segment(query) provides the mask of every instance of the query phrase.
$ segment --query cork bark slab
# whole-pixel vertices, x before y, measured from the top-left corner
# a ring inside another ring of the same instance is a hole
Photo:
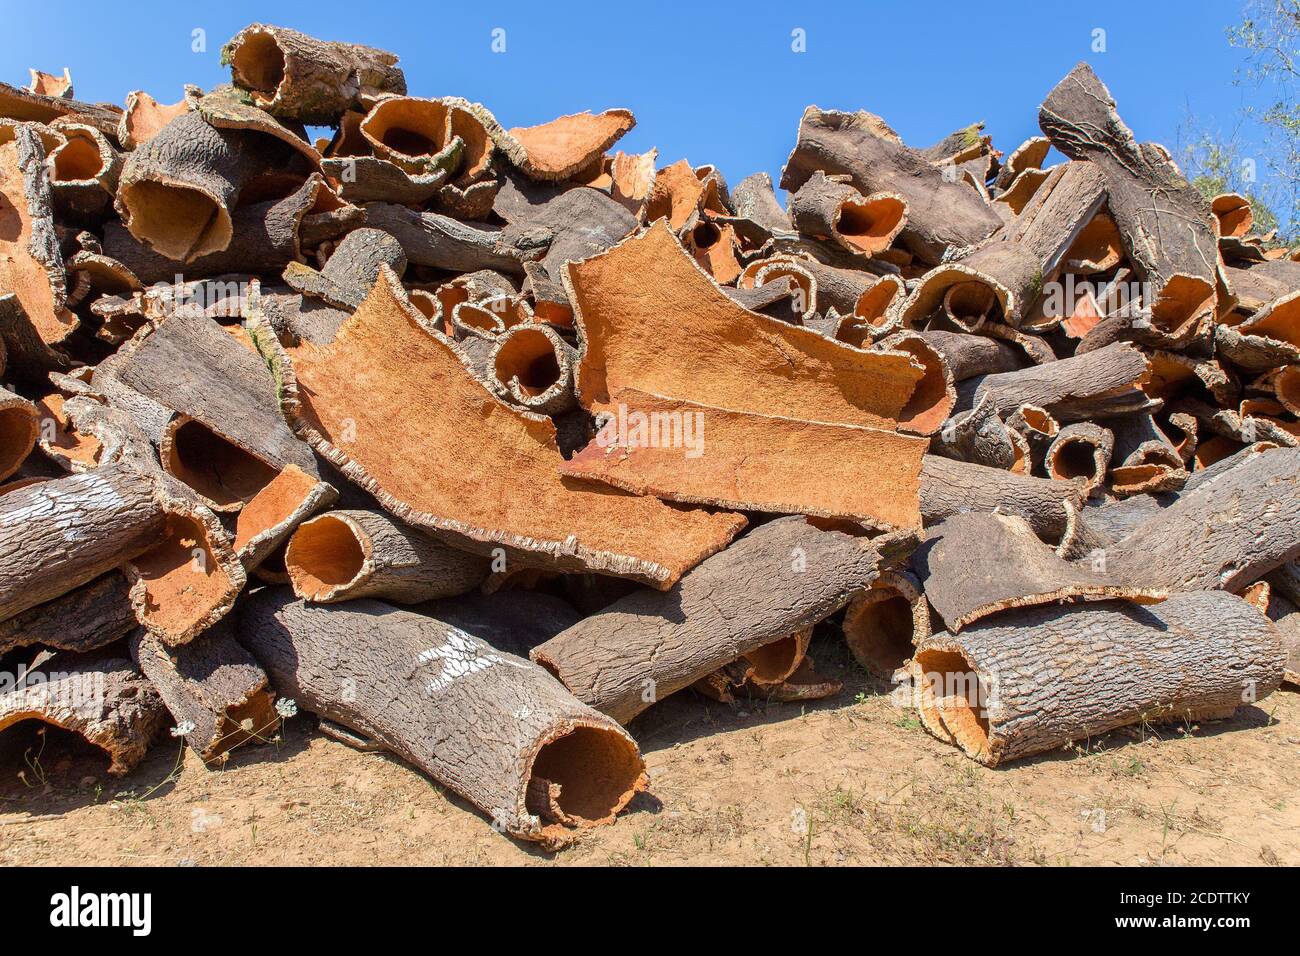
[[[554,425],[548,419],[510,407],[490,395],[459,360],[450,341],[423,326],[420,313],[401,300],[401,289],[386,268],[371,295],[326,347],[306,343],[280,356],[286,415],[301,436],[406,523],[436,531],[453,532],[487,550],[495,544],[543,554],[564,565],[629,576],[666,589],[690,567],[722,547],[745,525],[742,516],[672,508],[654,499],[601,490],[562,478]]]
[[[731,409],[827,423],[893,428],[924,373],[906,354],[866,353],[774,319],[757,317],[727,297],[689,257],[663,222],[657,222],[642,235],[624,241],[607,252],[567,267],[566,278],[584,346],[576,380],[580,402],[591,411],[614,409],[621,389],[629,388]],[[703,341],[712,344],[707,353],[700,351]]]
[[[1108,574],[1085,561],[1074,563],[1059,558],[1053,548],[1039,539],[1024,519],[1008,515],[973,513],[953,516],[931,530],[912,561],[930,604],[953,634],[981,618],[1014,608],[1080,599],[1100,600],[1118,598],[1148,603],[1162,600],[1168,593],[1160,589],[1128,586],[1120,573]]]
[[[984,621],[959,635],[938,634],[922,644],[910,669],[917,686],[916,701],[923,725],[942,740],[955,744],[976,761],[992,767],[1135,723],[1191,722],[1231,716],[1240,707],[1262,699],[1280,685],[1284,659],[1277,629],[1262,613],[1240,598],[1220,592],[1191,592],[1147,608],[1120,602],[1058,608],[1027,608]]]
[[[728,410],[626,389],[619,394],[627,412],[611,420],[590,445],[562,465],[563,474],[669,500],[751,511],[807,514],[856,520],[877,527],[920,527],[919,476],[927,440],[877,429],[803,421]],[[693,429],[692,447],[684,447],[685,429]]]
[[[546,181],[566,179],[589,165],[635,125],[633,114],[625,109],[612,109],[599,114],[583,113],[566,116],[533,127],[518,127],[509,129],[501,145],[512,163],[531,178]]]

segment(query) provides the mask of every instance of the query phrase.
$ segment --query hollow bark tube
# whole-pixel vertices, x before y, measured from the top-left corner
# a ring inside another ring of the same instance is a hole
[[[553,330],[543,325],[524,325],[508,329],[496,339],[491,353],[490,366],[496,387],[514,403],[543,414],[560,414],[576,406],[573,377],[576,351]]]
[[[850,252],[869,256],[888,248],[906,223],[907,202],[895,193],[875,193],[865,196],[852,186],[829,178],[820,170],[815,172],[790,200],[790,215],[796,229],[803,234],[831,240]]]
[[[556,679],[528,661],[505,653],[437,619],[365,599],[330,609],[293,600],[287,589],[266,588],[248,600],[243,613],[241,640],[267,670],[279,695],[294,699],[300,706],[372,740],[405,759],[489,815],[496,826],[513,836],[554,846],[563,840],[566,829],[610,822],[648,782],[636,743],[613,721],[575,700]]]
[[[943,632],[924,641],[915,658],[916,700],[923,724],[937,736],[955,744],[978,762],[992,767],[1141,721],[1162,722],[1220,719],[1274,691],[1282,681],[1282,649],[1277,629],[1262,613],[1240,598],[1220,592],[1191,592],[1145,608],[1116,601],[1086,606],[1030,608],[1007,612],[954,636]]]
[[[253,23],[229,42],[226,52],[235,85],[251,92],[255,103],[277,117],[296,119],[310,125],[333,124],[342,114],[365,99],[385,93],[406,94],[406,84],[396,55],[367,46],[322,40],[282,27]]]
[[[1114,445],[1114,438],[1110,430],[1091,423],[1082,422],[1067,426],[1059,432],[1047,450],[1044,462],[1045,471],[1050,478],[1064,480],[1081,479],[1089,495],[1102,486],[1109,467]]]
[[[1025,518],[1040,538],[1051,543],[1059,541],[1067,526],[1066,500],[1076,507],[1081,506],[1084,495],[1082,483],[1075,481],[1056,481],[1036,478],[932,455],[925,455],[921,475],[921,511],[926,527],[953,515],[968,511],[1012,514]]]
[[[1108,564],[1115,574],[1135,584],[1179,590],[1223,589],[1236,592],[1300,554],[1300,449],[1278,447],[1255,456],[1190,492],[1146,521],[1108,551]]]
[[[39,431],[39,417],[36,405],[0,386],[0,482],[17,471],[34,447]]]
[[[167,717],[167,710],[157,692],[129,659],[109,653],[75,654],[62,652],[38,668],[24,673],[24,680],[0,696],[0,731],[30,718],[76,733],[108,754],[110,775],[123,776],[139,764]]]
[[[117,209],[131,234],[160,254],[183,263],[227,248],[233,237],[232,215],[245,182],[270,163],[278,148],[268,146],[263,152],[258,147],[275,142],[268,136],[215,128],[197,112],[180,114],[146,143],[129,154],[123,167],[117,197]]]
[[[0,497],[0,620],[4,620],[89,582],[152,546],[162,534],[166,519],[152,480],[126,466],[115,465],[20,489]]]
[[[757,648],[824,619],[869,585],[887,562],[904,556],[916,542],[913,535],[887,536],[877,543],[836,530],[820,530],[801,516],[772,520],[691,570],[668,592],[637,591],[532,650],[531,657],[558,677],[578,698],[625,724],[647,707]]]
[[[852,601],[846,611],[842,627],[848,647],[856,660],[871,676],[887,680],[912,657],[916,645],[930,636],[931,628],[929,606],[915,577],[906,571],[886,571],[863,593]]]
[[[290,538],[284,561],[296,596],[322,604],[371,596],[405,604],[464,594],[479,585],[489,573],[489,559],[461,551],[397,522],[380,513],[355,510],[342,510],[325,513],[302,524]]]
[[[1009,415],[1023,405],[1032,404],[1045,409],[1063,421],[1090,417],[1100,410],[1118,413],[1128,410],[1122,405],[1131,391],[1134,407],[1144,404],[1145,398],[1136,387],[1148,375],[1150,362],[1139,349],[1129,343],[1117,343],[1093,352],[1012,372],[998,373],[968,380],[975,385],[973,393],[976,400],[986,394],[992,395],[1001,414]]]

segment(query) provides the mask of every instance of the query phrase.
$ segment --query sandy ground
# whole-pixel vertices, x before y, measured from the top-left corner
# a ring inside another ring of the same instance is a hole
[[[819,670],[845,680],[845,692],[832,700],[804,706],[751,702],[729,707],[684,691],[646,712],[631,726],[648,759],[652,786],[615,825],[587,833],[556,855],[499,836],[469,805],[395,759],[358,752],[321,736],[305,714],[288,721],[279,744],[241,749],[222,769],[208,770],[166,737],[135,772],[121,780],[105,776],[106,761],[79,739],[29,722],[0,734],[0,863],[113,865],[388,864],[834,865],[839,864],[1300,864],[1300,694],[1280,691],[1227,722],[1112,734],[1054,754],[995,770],[984,769],[926,734],[909,714],[892,706],[885,685],[867,679],[832,638],[820,635],[813,648]]]

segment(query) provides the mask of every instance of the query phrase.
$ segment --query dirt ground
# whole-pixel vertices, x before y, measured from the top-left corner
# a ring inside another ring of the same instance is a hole
[[[646,712],[631,727],[648,759],[652,786],[615,825],[588,832],[559,854],[547,854],[499,835],[469,805],[394,758],[358,752],[319,735],[306,714],[289,719],[278,744],[242,749],[222,769],[208,770],[167,736],[134,773],[120,780],[105,776],[106,761],[78,738],[29,722],[0,734],[0,864],[323,865],[444,864],[552,865],[1120,864],[1300,864],[1300,694],[1281,691],[1223,723],[1111,734],[1044,757],[989,771],[927,735],[911,715],[891,704],[887,685],[867,679],[832,636],[820,634],[812,649],[820,671],[845,681],[845,691],[834,699],[806,706],[756,702],[729,707],[683,691]]]

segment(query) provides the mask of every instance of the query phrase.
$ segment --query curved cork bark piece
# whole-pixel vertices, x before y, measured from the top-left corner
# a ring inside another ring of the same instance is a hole
[[[601,426],[595,441],[559,466],[563,476],[604,483],[630,492],[680,502],[751,511],[806,514],[859,521],[876,528],[920,527],[919,476],[926,440],[883,430],[790,419],[718,408],[628,389],[621,392],[618,411]]]
[[[1214,479],[1179,497],[1177,501],[1138,526],[1132,533],[1107,550],[1107,566],[1119,578],[1140,586],[1163,587],[1173,591],[1220,589],[1237,592],[1300,553],[1300,449],[1280,448],[1252,456]],[[1225,513],[1234,516],[1230,522],[1223,519]]]
[[[234,236],[232,216],[244,187],[260,173],[280,166],[290,149],[273,138],[257,133],[214,128],[199,112],[187,112],[173,119],[149,141],[127,155],[122,171],[115,206],[130,234],[159,254],[182,264],[228,248]]]
[[[395,522],[382,513],[353,510],[332,511],[305,522],[292,534],[285,555],[285,564],[295,595],[313,603],[332,603],[366,597],[382,598],[395,603],[410,604],[459,595],[478,587],[489,574],[489,560],[454,548],[437,539]]]
[[[994,181],[994,186],[999,189],[1005,189],[1011,185],[1021,173],[1031,169],[1040,169],[1050,149],[1050,141],[1045,137],[1031,137],[1018,146],[1005,160]]]
[[[295,123],[296,131],[282,124],[269,113],[247,102],[247,93],[229,85],[222,85],[197,99],[195,110],[213,127],[224,130],[258,132],[267,134],[281,141],[304,157],[313,171],[318,170],[321,158],[315,147],[308,142],[301,125]]]
[[[94,225],[110,212],[122,166],[121,157],[104,134],[92,126],[73,122],[66,122],[54,127],[64,136],[64,142],[49,153],[47,169],[53,202],[62,222]]]
[[[106,752],[110,762],[108,773],[122,777],[138,765],[167,719],[167,710],[158,694],[130,660],[113,653],[74,654],[65,652],[57,654],[41,665],[26,672],[22,684],[0,695],[0,731],[30,718],[75,733]]]
[[[842,317],[834,331],[834,338],[860,348],[872,341],[904,329],[899,308],[905,296],[905,284],[899,276],[887,275],[878,278],[857,295],[851,314]]]
[[[544,555],[561,565],[627,576],[666,588],[691,566],[728,543],[746,523],[741,516],[674,509],[655,500],[580,487],[557,473],[562,460],[550,420],[503,404],[481,386],[458,357],[451,342],[423,324],[421,314],[404,302],[395,277],[386,268],[371,295],[328,345],[284,350],[273,340],[286,417],[311,446],[378,499],[381,505],[406,523],[429,530],[453,533],[483,553],[496,544]],[[470,432],[476,436],[475,455],[451,454]],[[391,408],[399,408],[400,449],[394,444]],[[526,485],[530,490],[526,500],[513,492]],[[378,398],[394,395],[393,403]]]
[[[204,763],[213,763],[245,742],[267,743],[278,731],[280,719],[274,708],[274,695],[265,672],[236,639],[234,629],[225,621],[182,647],[169,647],[142,629],[132,636],[129,646],[132,659],[160,695],[178,726],[185,723],[193,726],[184,740]]]
[[[781,517],[757,528],[686,575],[667,593],[636,591],[535,648],[529,656],[557,676],[579,699],[625,724],[651,704],[703,678],[749,652],[825,619],[867,587],[885,567],[906,557],[917,541],[913,533],[887,535],[873,541],[837,530],[820,530],[802,517]]]
[[[853,114],[821,110],[814,106],[807,107],[800,122],[798,141],[785,166],[780,185],[794,193],[817,172],[849,175],[849,182],[865,196],[878,191],[902,196],[907,203],[907,224],[899,236],[899,242],[926,265],[938,265],[947,249],[973,246],[995,231],[1002,221],[981,197],[962,182],[951,182],[918,151],[905,147],[879,118],[863,111]]]
[[[331,485],[289,464],[242,508],[236,521],[234,549],[247,572],[255,569],[283,544],[300,524],[314,513],[330,506],[339,498],[338,491]]]
[[[494,339],[489,362],[494,387],[507,401],[537,413],[547,415],[561,414],[576,407],[573,376],[578,352],[550,328],[543,325],[517,325],[504,331]]]
[[[152,546],[162,534],[166,517],[152,480],[129,467],[114,464],[95,471],[31,485],[0,496],[0,620],[5,620],[85,584]]]
[[[1081,480],[1089,497],[1103,487],[1114,451],[1115,437],[1109,429],[1089,422],[1078,422],[1062,428],[1048,446],[1044,459],[1044,471],[1049,478],[1060,480]]]
[[[35,446],[40,430],[41,417],[36,406],[24,398],[0,386],[0,482],[16,472]]]
[[[312,174],[287,197],[242,206],[234,211],[232,219],[233,238],[223,250],[200,256],[184,266],[141,241],[119,222],[109,220],[104,227],[104,249],[108,256],[117,261],[143,284],[174,283],[178,272],[190,279],[263,272],[272,275],[304,254],[302,235],[304,224],[326,187],[320,175]]]
[[[1147,303],[1152,327],[1176,339],[1191,331],[1207,315],[1215,314],[1218,252],[1210,205],[1183,177],[1166,153],[1152,144],[1139,144],[1118,114],[1109,92],[1087,63],[1080,63],[1051,91],[1040,108],[1039,124],[1054,146],[1072,160],[1089,160],[1105,178],[1108,208],[1124,240],[1126,251],[1142,279],[1154,286],[1154,301]]]
[[[387,203],[371,203],[366,208],[368,225],[387,232],[400,242],[409,263],[456,272],[492,270],[512,275],[523,275],[525,259],[537,259],[543,255],[549,242],[548,237],[537,235],[513,235],[495,227],[475,226],[435,213],[421,213],[403,206]]]
[[[843,689],[842,683],[836,680],[823,678],[813,670],[813,660],[806,654],[814,628],[808,627],[757,649],[691,685],[698,693],[725,703],[734,703],[738,697],[783,702],[814,700],[832,696]]]
[[[877,192],[865,196],[840,177],[831,178],[817,169],[790,199],[789,214],[795,229],[809,237],[831,240],[849,252],[869,257],[890,247],[907,222],[907,201],[897,193]]]
[[[116,135],[118,141],[124,149],[133,150],[145,144],[174,119],[192,108],[187,97],[173,104],[161,104],[145,91],[131,91],[126,98],[126,106],[118,125]]]
[[[772,182],[768,172],[753,173],[737,184],[731,192],[732,207],[738,216],[749,219],[770,232],[785,232],[793,229],[789,216],[776,197]]]
[[[584,348],[576,379],[579,401],[590,411],[614,410],[620,390],[629,388],[735,410],[828,423],[893,428],[924,374],[906,353],[865,353],[812,332],[749,312],[726,296],[685,252],[664,222],[657,222],[640,236],[625,240],[605,253],[566,267],[565,277]],[[711,358],[703,375],[698,346],[701,341],[718,342],[725,358]]]
[[[704,210],[726,215],[728,211],[717,198],[716,181],[704,179],[685,159],[658,170],[641,212],[643,222],[652,223],[664,217],[674,233],[694,225]]]
[[[1022,316],[1042,287],[1043,264],[1032,250],[1020,242],[989,242],[960,260],[946,262],[927,273],[902,307],[902,319],[905,325],[919,325],[931,316],[939,315],[963,331],[974,332],[989,320],[1018,326],[1022,324]]]
[[[90,123],[107,136],[114,136],[122,113],[120,108],[111,104],[92,104],[61,96],[53,96],[37,93],[0,82],[0,117],[26,122],[46,124],[65,116],[76,115],[79,122]]]
[[[280,415],[276,381],[260,357],[209,320],[180,311],[119,353],[112,374],[122,384],[173,413],[158,439],[163,470],[192,488],[217,511],[237,512],[271,482],[283,467],[292,464],[315,476],[319,470],[310,449],[292,434]]]
[[[1094,417],[1098,413],[1115,414],[1146,407],[1147,398],[1139,387],[1149,374],[1150,362],[1142,351],[1129,343],[1115,343],[1104,348],[1078,356],[1012,372],[992,374],[968,381],[974,401],[991,394],[1001,415],[1009,415],[1022,406],[1031,404],[1042,408],[1061,420],[1068,421]]]
[[[1067,527],[1066,501],[1076,508],[1082,506],[1085,493],[1081,482],[1047,480],[927,454],[923,462],[921,477],[921,507],[924,524],[929,527],[955,515],[969,512],[1010,514],[1024,518],[1042,540],[1054,543],[1059,542]]]
[[[495,127],[495,122],[485,110],[459,98],[429,99],[413,97],[391,97],[379,101],[359,123],[358,132],[378,157],[386,160],[413,174],[426,175],[442,170],[456,176],[456,181],[467,185],[483,177],[490,166],[494,149],[490,127]]]
[[[925,728],[985,766],[996,766],[1142,721],[1156,723],[1221,719],[1274,691],[1282,679],[1282,654],[1277,629],[1265,616],[1242,599],[1218,591],[1177,595],[1158,605],[1139,607],[1120,602],[1075,607],[1023,609],[985,622],[958,635],[934,634],[916,653],[914,675],[919,713]],[[1115,681],[1116,672],[1128,674],[1130,679]]]
[[[847,644],[856,661],[874,678],[889,680],[912,656],[916,645],[931,635],[930,607],[922,593],[921,584],[910,572],[900,571],[883,571],[867,590],[853,600],[846,610],[842,627]]]
[[[938,330],[927,330],[916,333],[942,356],[955,382],[959,382],[978,376],[1014,371],[1026,365],[1021,353],[1012,346],[986,335],[976,335]]]
[[[387,264],[400,279],[406,269],[407,261],[400,243],[388,233],[372,228],[361,228],[348,233],[334,248],[322,269],[318,271],[298,262],[290,262],[284,270],[283,279],[294,290],[321,300],[336,308],[352,311],[361,304],[378,278],[381,264]]]
[[[54,225],[53,202],[45,167],[46,153],[35,127],[25,124],[13,128],[12,137],[0,145],[0,290],[15,297],[6,310],[12,314],[4,333],[11,369],[31,364],[53,369],[58,363],[44,361],[49,346],[58,346],[78,327],[79,319],[66,307],[67,277]],[[27,347],[19,338],[37,339]]]
[[[1300,365],[1288,365],[1265,373],[1253,381],[1250,386],[1252,390],[1272,395],[1285,410],[1293,415],[1300,416]]]
[[[294,601],[286,589],[267,589],[253,596],[243,610],[241,640],[267,670],[277,691],[313,712],[383,746],[479,808],[508,835],[556,848],[571,831],[609,823],[649,781],[635,742],[617,724],[578,701],[542,669],[435,618],[365,600],[329,608]]]
[[[625,109],[611,109],[599,114],[587,112],[564,116],[536,126],[511,128],[498,138],[498,144],[512,164],[532,180],[557,181],[567,179],[590,165],[636,124],[633,114]]]
[[[993,401],[987,396],[973,409],[950,418],[931,440],[931,452],[944,457],[992,468],[1010,470],[1014,468],[1019,458],[1018,446],[1009,428],[997,415]]]
[[[932,435],[940,429],[954,407],[957,397],[952,375],[941,353],[916,332],[906,330],[887,335],[872,348],[873,352],[887,351],[909,355],[924,371],[922,378],[916,385],[910,398],[898,416],[898,427],[902,430],[921,435]]]
[[[1145,603],[1163,600],[1168,592],[1159,588],[1130,586],[1121,573],[1109,574],[1086,562],[1069,562],[1058,556],[1053,548],[1039,539],[1025,520],[1008,514],[957,514],[933,529],[913,557],[912,565],[931,605],[953,634],[978,619],[1013,608],[1073,600],[1101,600],[1119,598]]]
[[[1009,430],[1023,439],[1025,473],[1049,477],[1045,467],[1047,453],[1060,431],[1060,424],[1053,415],[1043,408],[1032,404],[1023,404],[1005,420]],[[993,401],[992,395],[982,395],[980,401]]]
[[[1186,482],[1188,475],[1184,468],[1184,460],[1175,444],[1166,436],[1150,413],[1143,412],[1106,419],[1114,438],[1113,468],[1111,474],[1112,491],[1119,495],[1177,490]]]
[[[1254,223],[1253,211],[1249,200],[1237,193],[1221,193],[1211,198],[1211,210],[1214,218],[1215,234],[1221,237],[1242,237],[1249,233]]]
[[[240,32],[222,50],[222,61],[230,65],[233,84],[250,93],[255,104],[278,117],[295,119],[309,125],[333,124],[344,113],[355,106],[364,106],[383,94],[406,94],[406,83],[396,55],[363,45],[321,40],[287,28],[254,23]]]
[[[69,99],[74,97],[74,88],[69,69],[65,67],[61,76],[44,72],[34,68],[28,69],[31,79],[26,90],[34,94]]]
[[[1235,326],[1216,325],[1216,343],[1233,363],[1252,370],[1263,370],[1294,362],[1300,357],[1300,290],[1282,296]]]
[[[38,645],[56,650],[84,652],[107,646],[124,637],[138,627],[129,597],[129,586],[124,576],[114,570],[61,596],[22,612],[0,623],[0,654],[17,648]]]
[[[378,201],[403,205],[421,205],[431,200],[448,181],[454,169],[460,165],[464,142],[457,137],[427,163],[423,171],[413,172],[385,159],[372,156],[351,156],[322,159],[321,170],[338,188],[340,197],[351,203]]]

